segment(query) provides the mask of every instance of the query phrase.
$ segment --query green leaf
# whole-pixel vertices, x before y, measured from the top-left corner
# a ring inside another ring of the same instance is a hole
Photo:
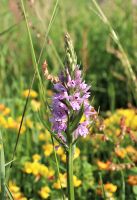
[[[133,186],[133,192],[136,196],[137,194],[137,185]]]
[[[1,130],[0,132],[0,176],[1,190],[1,195],[0,196],[2,200],[6,199],[5,198],[5,160],[4,151],[2,137]]]

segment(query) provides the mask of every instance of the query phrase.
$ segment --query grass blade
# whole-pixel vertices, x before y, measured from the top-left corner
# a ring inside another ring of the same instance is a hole
[[[0,196],[1,198],[0,197],[1,200],[5,200],[5,163],[4,150],[3,146],[2,137],[1,130],[0,133],[0,176],[1,190]]]
[[[95,5],[96,12],[101,19],[108,28],[111,34],[111,36],[113,40],[117,45],[119,49],[121,54],[121,58],[120,59],[123,65],[125,72],[126,75],[128,79],[130,84],[129,85],[131,90],[137,106],[137,83],[135,74],[132,68],[131,64],[125,51],[121,43],[120,42],[119,38],[117,34],[113,28],[111,24],[103,12],[96,0],[92,0],[94,7]]]
[[[8,196],[10,200],[14,200],[14,199],[11,192],[10,191],[7,185],[5,185],[5,189]]]

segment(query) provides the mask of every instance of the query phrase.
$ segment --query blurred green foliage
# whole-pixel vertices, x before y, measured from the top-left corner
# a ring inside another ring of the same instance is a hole
[[[112,40],[108,29],[94,12],[93,9],[92,1],[89,0],[85,1],[83,0],[67,1],[60,0],[54,21],[48,36],[48,40],[42,57],[39,66],[40,74],[41,72],[41,66],[45,59],[47,60],[50,70],[53,74],[57,74],[59,70],[64,57],[64,32],[69,32],[74,42],[75,49],[78,56],[78,62],[83,67],[86,72],[86,77],[88,81],[92,86],[92,97],[95,97],[94,103],[97,107],[101,106],[101,110],[105,110],[109,109],[113,111],[117,107],[126,107],[128,103],[134,103],[129,84],[126,77],[124,68],[117,55],[118,49]],[[1,45],[0,58],[0,85],[1,95],[7,98],[20,95],[20,93],[24,88],[28,88],[34,72],[32,64],[29,42],[20,4],[15,1],[6,1],[2,0],[1,4],[0,25],[1,23],[0,34],[0,41]],[[137,26],[136,22],[137,16],[137,6],[132,4],[132,1],[124,0],[124,4],[122,0],[116,0],[114,1],[100,1],[100,4],[104,12],[110,21],[115,31],[116,31],[133,67],[135,73],[137,73],[136,63],[137,59],[137,41],[136,43]],[[38,59],[44,40],[48,25],[55,5],[55,1],[42,0],[40,1],[26,1],[26,7],[31,29],[32,36],[37,58]],[[35,81],[34,88],[38,90],[38,86],[37,81]]]

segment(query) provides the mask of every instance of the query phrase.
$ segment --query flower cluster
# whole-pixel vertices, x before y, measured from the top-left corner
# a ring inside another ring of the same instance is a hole
[[[76,128],[73,133],[74,138],[78,138],[76,137],[81,136],[85,137],[88,133],[88,127],[92,121],[91,120],[91,116],[95,115],[97,113],[94,109],[89,103],[90,91],[89,93],[90,86],[87,85],[82,79],[82,72],[77,65],[72,74],[67,67],[59,76],[59,82],[55,83],[54,85],[55,93],[53,97],[52,111],[53,115],[51,119],[53,125],[52,130],[58,134],[58,136],[65,140],[63,136],[63,132],[67,131],[67,129],[72,121],[79,115],[82,108],[83,108],[84,121],[78,123],[77,127]]]

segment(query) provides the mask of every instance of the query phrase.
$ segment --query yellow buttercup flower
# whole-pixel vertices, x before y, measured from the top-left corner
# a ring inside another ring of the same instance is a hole
[[[38,96],[37,92],[31,89],[30,92],[30,97],[32,98],[36,98]],[[22,97],[27,97],[29,92],[29,89],[25,89],[27,90],[24,90],[22,94],[24,96]]]
[[[14,192],[19,192],[20,190],[21,189],[17,186],[16,185],[16,184],[11,181],[9,181],[9,187],[12,193],[13,192],[16,193]]]
[[[24,171],[25,173],[30,174],[32,173],[32,163],[28,162],[26,162],[24,166]]]
[[[41,103],[40,102],[33,99],[32,101],[31,99],[31,104],[32,110],[36,112],[36,111],[40,110]]]
[[[53,145],[51,144],[45,144],[44,146],[43,144],[44,154],[46,156],[50,156],[52,154],[53,150]]]
[[[76,147],[75,149],[74,158],[75,159],[79,157],[80,153],[80,149]]]
[[[0,126],[5,127],[3,128],[7,128],[7,122],[4,116],[0,115]]]
[[[26,120],[25,118],[25,124],[28,128],[32,129],[33,127],[33,123],[31,119],[27,118]]]
[[[127,154],[126,149],[122,148],[116,148],[115,151],[116,155],[121,158],[122,158],[122,159],[126,157]]]
[[[10,115],[8,114],[11,112],[10,108],[5,108],[2,113],[3,115],[4,116]]]
[[[0,104],[0,111],[3,111],[5,109],[5,105],[4,104]]]
[[[53,184],[53,188],[57,189],[61,189],[61,187],[64,188],[68,187],[67,186],[67,174],[66,173],[62,174],[60,172],[59,177],[61,179],[56,180],[58,181]]]
[[[42,157],[38,154],[34,154],[32,157],[32,158],[34,162],[38,162],[41,158]]]
[[[75,187],[79,187],[82,183],[81,179],[80,181],[74,174],[73,179],[74,188]]]
[[[60,146],[59,146],[56,151],[56,153],[60,156],[64,155],[64,151],[62,147]]]
[[[104,170],[108,170],[110,165],[110,162],[109,161],[105,162],[103,162],[99,160],[98,159],[97,164],[99,168],[99,169]]]
[[[51,192],[49,187],[47,186],[45,186],[41,188],[39,192],[38,192],[41,197],[41,198],[46,199],[49,197],[50,193]]]
[[[14,199],[15,200],[27,200],[27,199],[20,190],[20,189],[16,184],[11,181],[9,183],[9,188],[11,192]]]
[[[46,165],[41,164],[39,170],[40,175],[44,177],[48,177],[49,173],[48,167],[44,166]]]
[[[117,189],[117,186],[111,183],[107,183],[104,185],[104,189],[109,192],[111,193],[115,193]]]
[[[60,173],[59,175],[60,179],[56,180],[58,181],[53,184],[53,188],[58,189],[60,189],[62,185],[62,188],[66,188],[67,186],[67,173],[62,174]],[[78,179],[74,174],[73,176],[73,181],[74,187],[79,187],[82,183],[82,181]]]
[[[66,154],[65,153],[61,156],[61,160],[65,163],[66,163]]]

